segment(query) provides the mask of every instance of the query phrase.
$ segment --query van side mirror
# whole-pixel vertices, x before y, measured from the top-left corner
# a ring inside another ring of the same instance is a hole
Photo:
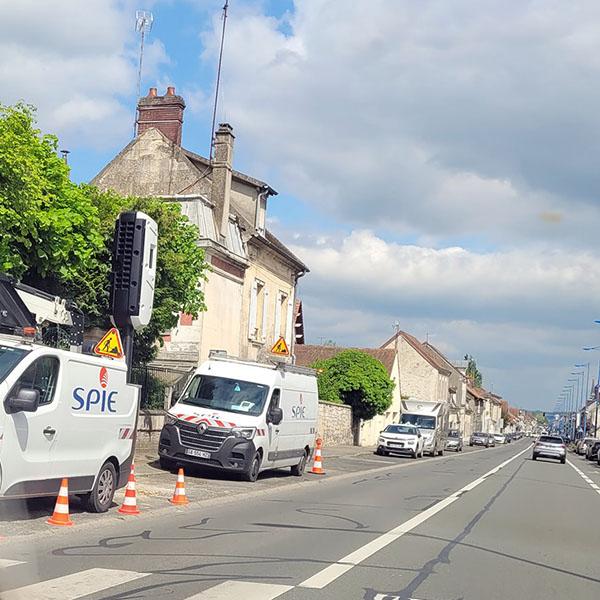
[[[282,409],[278,407],[274,407],[269,411],[268,420],[271,423],[275,425],[279,425],[281,422],[283,418],[283,411]]]
[[[35,412],[38,407],[40,395],[38,389],[24,388],[20,388],[16,396],[7,399],[6,403],[6,407],[11,412]]]

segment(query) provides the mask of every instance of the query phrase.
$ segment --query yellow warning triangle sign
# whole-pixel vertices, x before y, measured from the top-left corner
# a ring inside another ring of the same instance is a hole
[[[124,355],[123,348],[119,332],[116,328],[111,328],[95,346],[93,352],[98,355],[114,358],[122,358]]]
[[[280,337],[277,341],[272,347],[270,352],[274,354],[288,356],[290,355],[289,349],[285,340],[284,337]]]

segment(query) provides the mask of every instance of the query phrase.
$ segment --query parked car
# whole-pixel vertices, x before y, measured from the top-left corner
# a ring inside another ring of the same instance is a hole
[[[600,445],[600,440],[595,440],[594,442],[587,445],[586,447],[585,456],[587,460],[595,460],[598,458]]]
[[[535,460],[539,457],[544,457],[558,459],[563,465],[566,461],[566,446],[563,439],[559,436],[541,435],[539,439],[535,442],[532,453],[532,459]]]
[[[579,455],[586,455],[587,447],[594,443],[597,439],[593,437],[587,437],[580,440],[576,447],[576,453]]]
[[[489,433],[487,435],[489,440],[488,445],[490,447],[495,447],[496,443],[496,441],[494,435],[495,434]]]
[[[469,441],[469,446],[481,445],[482,446],[489,447],[489,441],[488,434],[480,432],[476,432],[471,435]]]
[[[455,452],[459,452],[463,450],[463,443],[462,436],[460,432],[456,430],[450,430],[447,434],[445,449],[450,450],[454,450]]]
[[[499,444],[503,444],[507,443],[506,438],[507,437],[503,434],[497,433],[499,434],[493,434],[493,436],[495,443]]]
[[[392,452],[402,454],[409,454],[412,458],[423,457],[424,445],[424,438],[419,429],[411,425],[401,424],[389,424],[380,434],[376,453],[380,455],[387,455]]]

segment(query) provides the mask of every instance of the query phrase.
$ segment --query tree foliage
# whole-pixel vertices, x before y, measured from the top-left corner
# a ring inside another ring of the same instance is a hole
[[[322,361],[318,361],[311,366],[318,370],[318,386],[320,399],[331,402],[351,405],[355,419],[371,419],[376,415],[384,413],[391,404],[394,385],[382,363],[373,357],[359,350],[345,350],[333,357]]]
[[[115,221],[120,211],[141,210],[157,221],[159,232],[154,310],[150,325],[136,335],[134,361],[144,363],[155,357],[161,334],[176,325],[179,311],[195,315],[206,308],[199,284],[207,269],[203,250],[198,246],[198,231],[181,213],[179,204],[152,198],[125,197],[84,184],[77,185],[70,180],[69,168],[57,154],[58,144],[56,136],[43,135],[35,127],[34,108],[22,104],[9,107],[0,106],[0,256],[0,270],[40,289],[74,300],[86,315],[86,325],[108,326],[110,265]]]
[[[470,378],[477,387],[481,387],[483,382],[483,378],[481,372],[477,369],[477,364],[473,356],[467,354],[464,358],[468,363],[466,371],[466,375]]]

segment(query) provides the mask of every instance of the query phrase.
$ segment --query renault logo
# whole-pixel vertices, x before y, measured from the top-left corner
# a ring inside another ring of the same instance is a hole
[[[208,427],[206,423],[202,422],[197,426],[197,430],[200,435],[204,434]]]

